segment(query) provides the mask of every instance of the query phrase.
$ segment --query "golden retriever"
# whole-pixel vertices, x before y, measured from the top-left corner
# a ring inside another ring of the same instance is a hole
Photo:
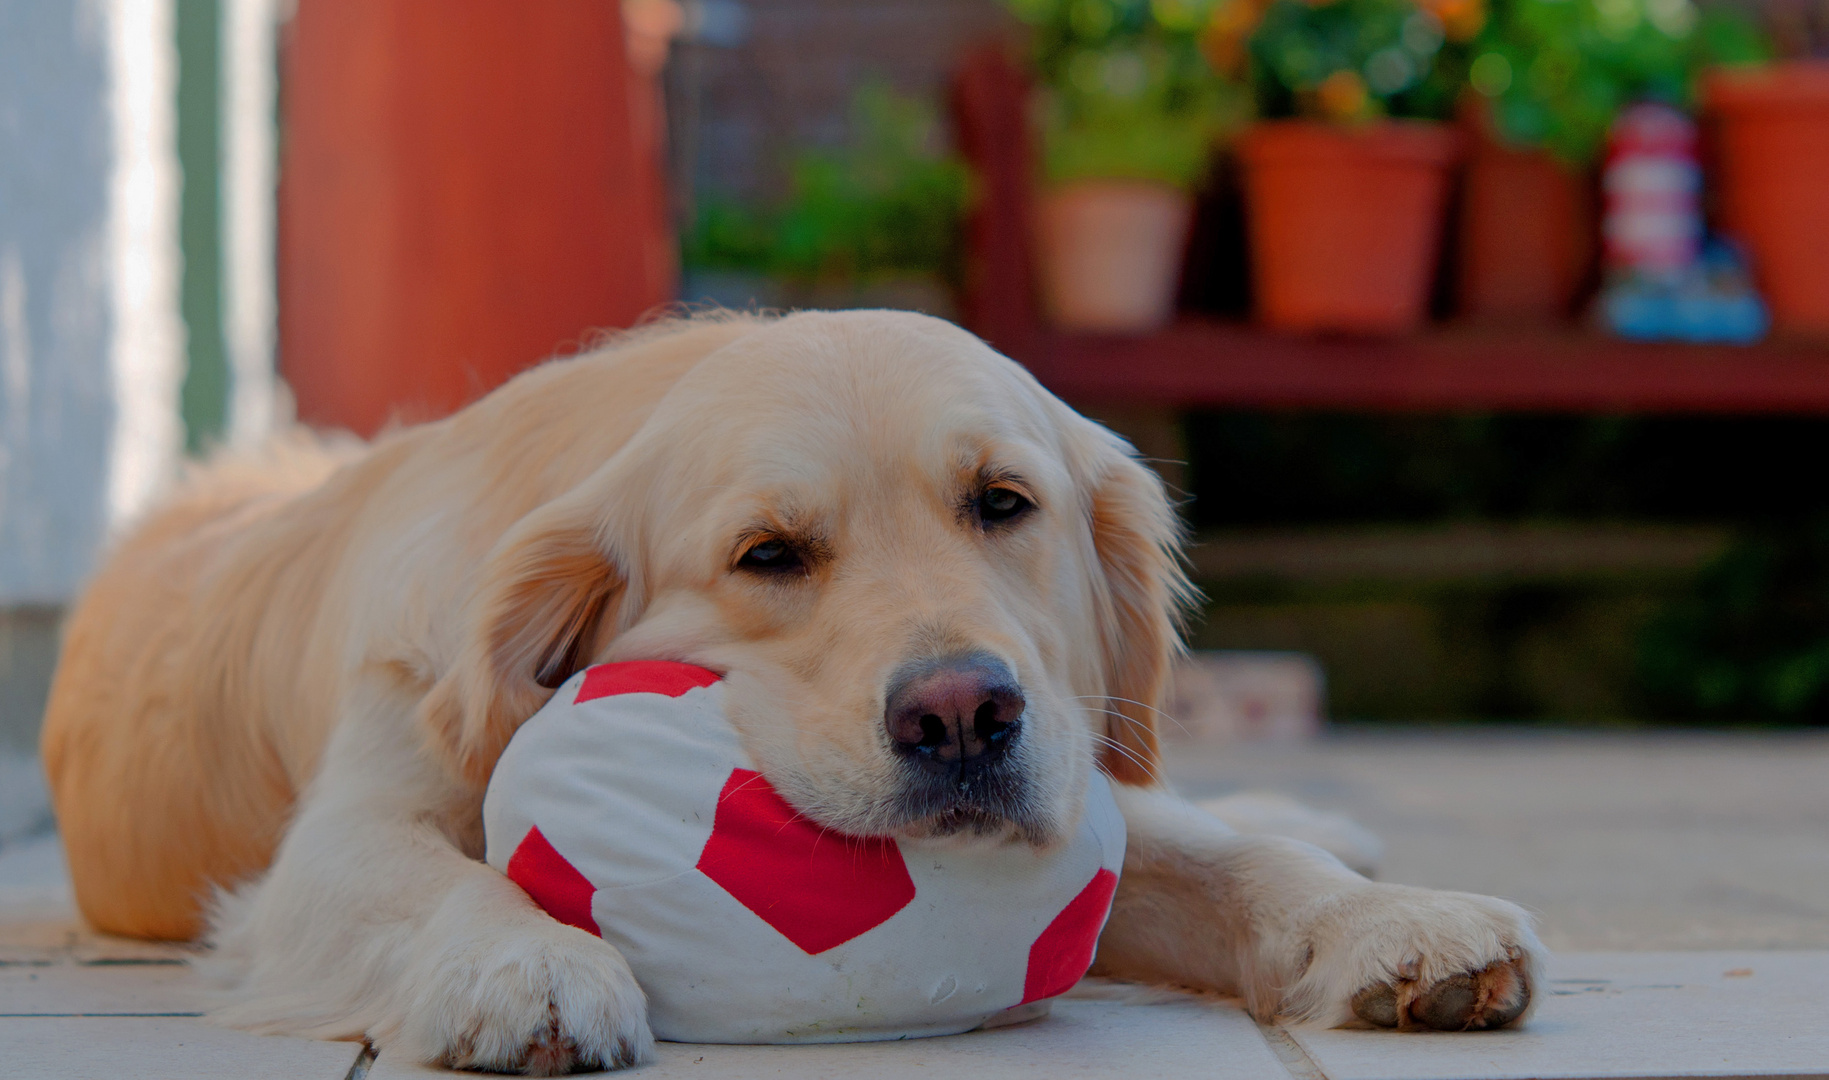
[[[513,883],[481,862],[480,802],[494,762],[518,726],[579,666],[622,658],[675,658],[726,673],[738,731],[775,788],[812,818],[838,830],[953,843],[1047,845],[1071,831],[1093,767],[1114,777],[1130,835],[1122,882],[1098,953],[1099,973],[1239,993],[1259,1017],[1465,1029],[1515,1022],[1529,1002],[1541,952],[1524,911],[1495,899],[1370,882],[1315,846],[1237,833],[1156,784],[1154,719],[1178,645],[1177,612],[1187,597],[1176,518],[1159,481],[1116,436],[1073,412],[1015,364],[954,325],[911,313],[806,313],[777,318],[725,315],[676,321],[529,371],[456,415],[337,452],[303,441],[263,462],[215,465],[118,544],[72,615],[42,743],[79,905],[98,929],[155,938],[211,937],[231,997],[215,1016],[251,1030],[372,1040],[387,1053],[455,1066],[540,1072],[641,1061],[651,1045],[641,989],[610,944],[543,915]]]

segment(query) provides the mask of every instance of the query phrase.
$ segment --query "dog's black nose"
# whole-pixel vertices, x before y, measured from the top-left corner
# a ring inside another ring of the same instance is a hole
[[[897,750],[913,759],[938,768],[961,771],[989,765],[1003,756],[1019,734],[1025,699],[1013,674],[1004,663],[986,654],[978,653],[923,664],[894,678],[887,696],[885,720],[889,735]]]

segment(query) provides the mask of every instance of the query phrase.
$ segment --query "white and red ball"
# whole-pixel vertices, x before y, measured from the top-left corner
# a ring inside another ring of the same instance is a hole
[[[731,1043],[839,1042],[949,1034],[1037,1011],[1083,976],[1109,911],[1124,851],[1124,825],[1104,778],[1095,772],[1077,834],[1044,852],[1020,844],[951,848],[841,835],[800,816],[755,769],[724,715],[725,687],[712,672],[683,663],[644,661],[596,666],[573,677],[517,733],[497,765],[484,805],[488,863],[504,872],[555,918],[601,936],[621,951],[647,995],[650,1024],[659,1039]]]

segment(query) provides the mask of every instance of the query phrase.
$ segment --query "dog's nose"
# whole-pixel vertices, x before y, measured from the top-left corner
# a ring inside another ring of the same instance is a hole
[[[937,767],[955,770],[986,766],[1003,756],[1018,736],[1026,701],[1011,670],[1002,662],[987,654],[974,654],[932,662],[893,680],[887,699],[885,720],[889,735],[897,750],[913,759]]]

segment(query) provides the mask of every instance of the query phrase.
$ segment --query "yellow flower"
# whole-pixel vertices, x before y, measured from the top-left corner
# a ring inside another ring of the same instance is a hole
[[[1315,92],[1315,100],[1324,119],[1336,122],[1350,122],[1366,119],[1369,115],[1371,102],[1364,80],[1355,70],[1343,69],[1334,72],[1321,82]]]
[[[1249,40],[1261,19],[1268,0],[1223,0],[1213,8],[1199,41],[1202,53],[1217,71],[1235,76],[1242,74],[1247,59]]]
[[[1419,0],[1419,6],[1435,15],[1440,20],[1446,39],[1459,43],[1469,41],[1478,34],[1485,24],[1487,16],[1484,0]]]

